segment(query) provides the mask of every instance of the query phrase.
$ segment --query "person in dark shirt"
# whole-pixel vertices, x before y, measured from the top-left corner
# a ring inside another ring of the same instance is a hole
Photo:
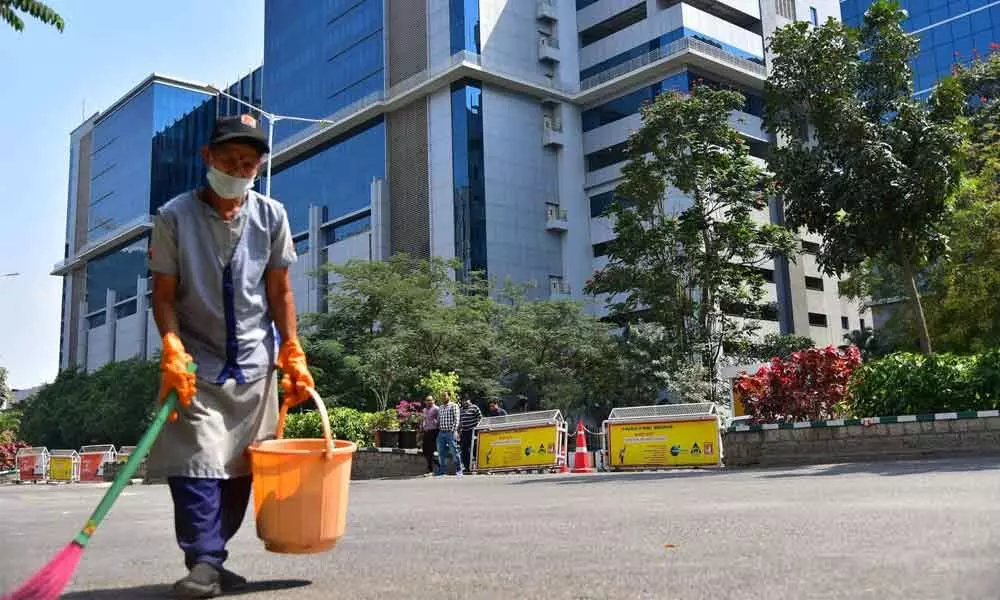
[[[476,405],[466,396],[462,402],[460,429],[460,450],[461,458],[464,469],[468,470],[471,460],[471,454],[473,435],[475,429],[482,417],[481,409]]]
[[[502,416],[506,416],[508,413],[504,408],[500,407],[499,403],[495,400],[491,400],[488,405],[488,416],[493,417]]]

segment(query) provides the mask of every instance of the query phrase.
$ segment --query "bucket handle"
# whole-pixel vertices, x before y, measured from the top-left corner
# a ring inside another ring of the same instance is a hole
[[[325,458],[332,459],[335,446],[332,434],[327,410],[325,404],[314,388],[308,388],[308,391],[316,406],[320,414],[324,437],[326,441],[326,449]],[[281,404],[276,432],[276,439],[282,439],[285,425],[285,421],[289,407],[289,403],[285,402]]]

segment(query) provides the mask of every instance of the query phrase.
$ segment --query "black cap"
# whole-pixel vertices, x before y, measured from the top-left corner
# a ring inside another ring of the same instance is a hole
[[[268,154],[270,150],[265,133],[257,127],[257,120],[249,114],[244,114],[236,117],[224,117],[217,119],[209,141],[210,145],[214,145],[232,141],[238,141],[247,143],[259,150],[261,154]]]

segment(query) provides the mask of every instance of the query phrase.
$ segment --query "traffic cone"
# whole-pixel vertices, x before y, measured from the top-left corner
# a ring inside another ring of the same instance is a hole
[[[568,451],[564,444],[561,456],[559,471],[560,474],[569,473],[570,471],[568,464],[568,458],[567,453]]]
[[[582,420],[578,420],[578,425],[576,435],[576,447],[574,455],[574,465],[572,469],[572,473],[593,473],[595,471],[591,464],[590,457],[586,444],[585,432]]]

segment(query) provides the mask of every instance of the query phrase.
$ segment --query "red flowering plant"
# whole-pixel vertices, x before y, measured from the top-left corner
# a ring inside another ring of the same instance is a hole
[[[399,402],[396,407],[396,411],[401,430],[406,431],[411,431],[419,429],[423,419],[423,405],[418,401],[408,401],[404,399]]]
[[[21,448],[30,447],[27,443],[16,439],[13,433],[9,431],[4,431],[0,433],[0,471],[4,471],[16,468],[16,461],[15,461],[17,450]]]
[[[850,401],[849,384],[853,371],[861,365],[861,352],[856,346],[851,345],[841,350],[830,346],[823,348],[813,348],[792,353],[789,359],[773,358],[769,365],[762,366],[754,375],[742,374],[735,384],[736,391],[741,395],[746,413],[754,423],[773,423],[822,420],[840,417],[849,409]]]

